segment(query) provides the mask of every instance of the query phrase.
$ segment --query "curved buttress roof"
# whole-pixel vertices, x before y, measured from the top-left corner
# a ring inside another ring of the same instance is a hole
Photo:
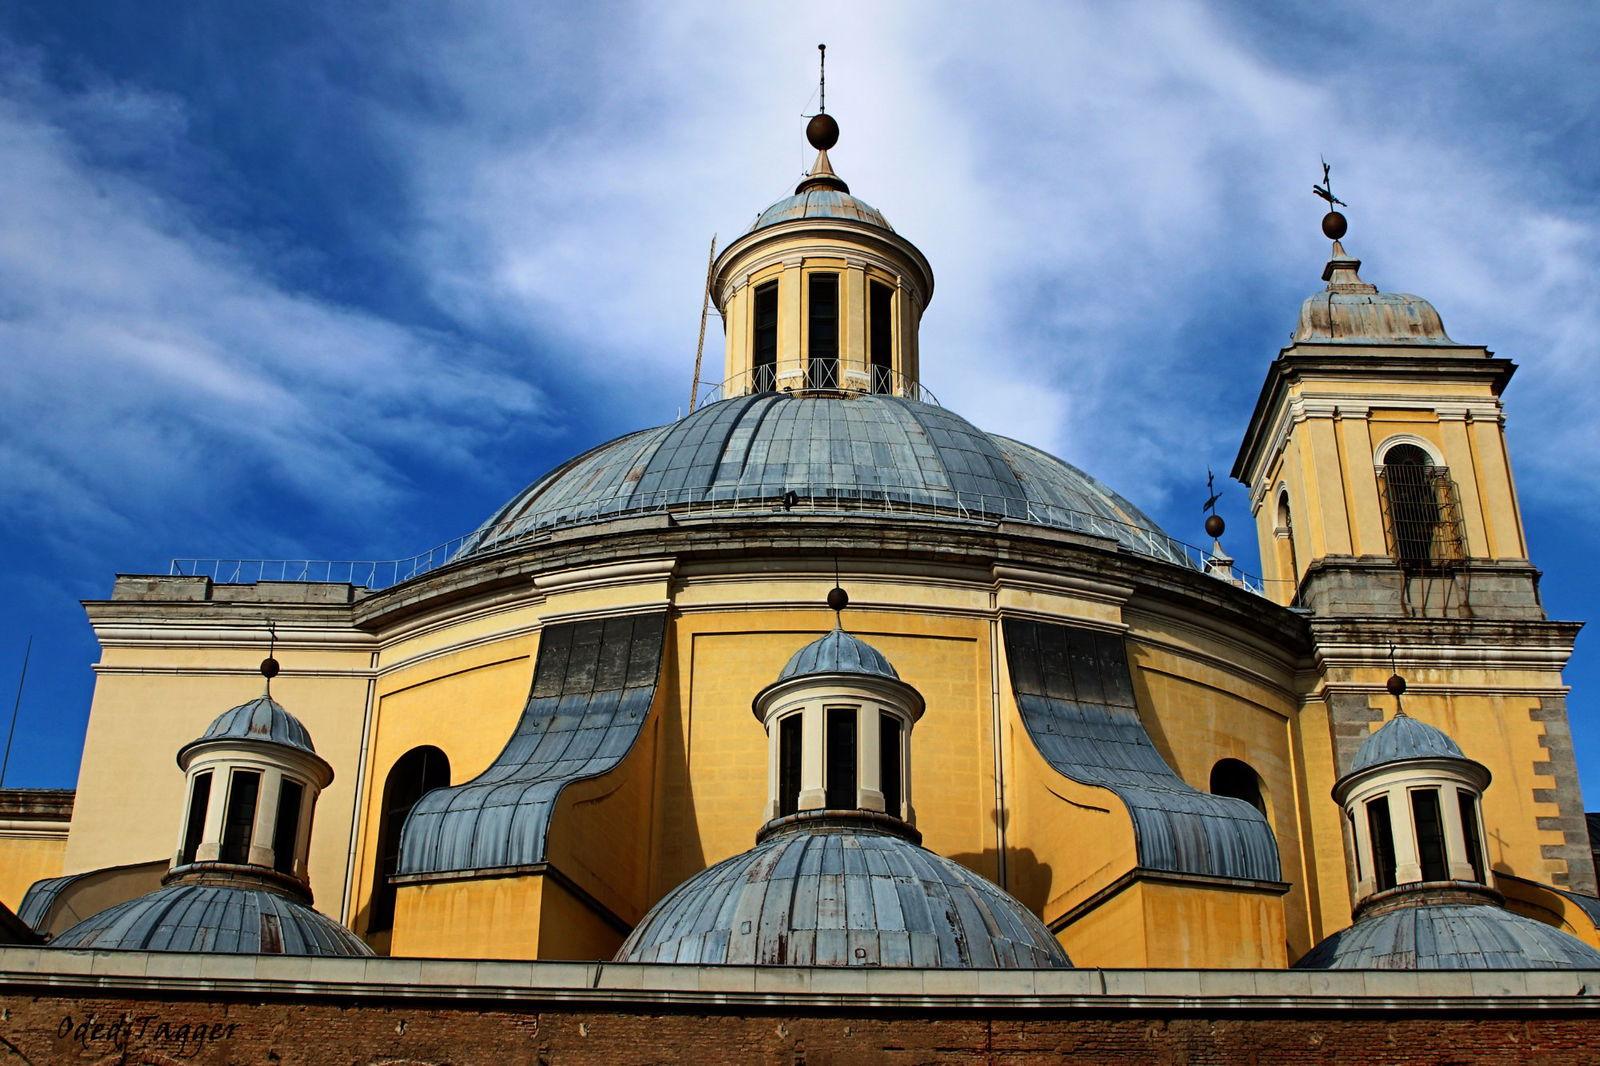
[[[174,884],[103,910],[62,932],[51,941],[51,947],[74,949],[155,951],[322,956],[371,956],[373,951],[351,931],[324,915],[281,894],[263,889],[195,884]]]
[[[980,430],[961,416],[938,406],[891,395],[823,396],[767,392],[731,398],[702,407],[679,421],[623,436],[580,455],[528,487],[487,520],[457,557],[486,553],[538,530],[691,505],[728,505],[782,500],[791,491],[804,501],[904,516],[913,509],[990,520],[1005,519],[1109,537],[1129,551],[1188,565],[1183,548],[1130,502],[1078,468],[1033,447]]]
[[[775,833],[752,849],[707,869],[671,891],[647,913],[616,955],[616,962],[955,968],[1066,968],[1072,963],[1046,926],[1019,902],[976,873],[890,833],[858,828],[804,828]]]

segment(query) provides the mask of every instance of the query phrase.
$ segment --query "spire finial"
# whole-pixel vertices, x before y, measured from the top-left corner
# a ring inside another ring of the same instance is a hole
[[[826,167],[826,151],[835,146],[839,137],[839,126],[832,116],[828,115],[825,108],[825,44],[819,44],[820,67],[819,84],[819,112],[809,120],[806,130],[806,135],[809,143],[822,154],[818,161]],[[821,172],[814,166],[813,174]],[[831,176],[831,167],[825,171]]]
[[[266,680],[265,694],[270,697],[270,688],[272,679],[280,673],[280,665],[275,656],[275,642],[276,638],[275,623],[269,619],[267,623],[269,631],[269,655],[260,663],[260,672]]]
[[[1331,167],[1325,159],[1321,160],[1323,171],[1323,181],[1319,184],[1314,184],[1313,193],[1328,203],[1329,210],[1322,220],[1322,230],[1329,239],[1337,242],[1346,234],[1348,227],[1347,219],[1342,213],[1336,210],[1336,206],[1349,206],[1345,202],[1337,198],[1331,191]]]
[[[1208,496],[1203,505],[1203,511],[1208,513],[1204,523],[1205,532],[1215,540],[1220,538],[1226,528],[1224,520],[1215,510],[1215,504],[1220,498],[1221,492],[1214,489],[1214,473],[1208,465],[1207,474],[1207,488]]]
[[[835,587],[828,592],[826,600],[827,606],[836,612],[836,628],[842,629],[842,612],[849,603],[848,593],[840,586],[838,560],[836,555],[834,560],[835,576]]]
[[[826,113],[825,98],[825,71],[826,47],[825,43],[819,43],[818,47],[819,51],[819,113]]]
[[[1392,672],[1386,684],[1386,690],[1396,698],[1396,717],[1406,716],[1401,703],[1401,698],[1408,686],[1406,680],[1398,671],[1395,645],[1391,643],[1390,647],[1391,667]]]

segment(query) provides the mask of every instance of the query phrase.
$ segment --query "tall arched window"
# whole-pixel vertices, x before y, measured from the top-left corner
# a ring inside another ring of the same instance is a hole
[[[1264,815],[1267,811],[1261,788],[1259,775],[1246,762],[1226,757],[1215,764],[1210,777],[1210,790],[1213,794],[1239,799],[1249,803]]]
[[[1386,529],[1392,554],[1405,566],[1422,567],[1460,556],[1461,547],[1453,488],[1446,468],[1437,465],[1427,451],[1415,444],[1399,443],[1385,449],[1380,473]]]
[[[1290,597],[1291,604],[1298,598],[1299,571],[1294,538],[1294,531],[1291,506],[1287,489],[1281,489],[1278,498],[1276,535],[1278,539],[1280,571],[1296,586]]]
[[[450,785],[449,759],[437,747],[423,746],[411,750],[396,761],[386,780],[383,791],[374,886],[367,927],[369,933],[392,928],[396,890],[390,880],[398,868],[401,831],[406,817],[419,799],[429,791]]]

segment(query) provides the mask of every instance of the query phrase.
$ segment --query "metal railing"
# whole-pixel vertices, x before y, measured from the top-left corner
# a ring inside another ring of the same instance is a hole
[[[813,360],[804,368],[761,365],[726,379],[720,383],[703,385],[695,403],[697,407],[734,397],[769,392],[782,392],[794,395],[894,395],[937,406],[942,406],[932,392],[913,379],[888,367],[872,366],[864,370],[843,367],[838,359]]]
[[[203,576],[224,584],[270,581],[339,582],[377,590],[405,582],[458,560],[537,542],[558,530],[624,518],[664,514],[687,520],[739,513],[760,513],[909,515],[938,521],[1016,521],[1108,539],[1138,554],[1206,573],[1263,596],[1262,580],[1230,566],[1224,570],[1209,569],[1210,553],[1159,531],[1088,512],[1005,496],[906,488],[810,487],[803,491],[770,486],[711,487],[696,497],[685,499],[681,491],[641,493],[549,507],[457,537],[416,555],[396,560],[287,560],[176,558],[168,570],[173,576]]]

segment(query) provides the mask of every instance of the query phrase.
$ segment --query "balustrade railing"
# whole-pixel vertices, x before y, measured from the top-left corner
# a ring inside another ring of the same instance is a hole
[[[838,359],[814,360],[804,368],[761,365],[733,376],[719,383],[702,385],[696,401],[697,407],[734,397],[769,392],[780,392],[795,395],[859,395],[870,394],[898,396],[941,407],[935,395],[915,380],[888,367],[873,366],[863,370],[842,366]]]

